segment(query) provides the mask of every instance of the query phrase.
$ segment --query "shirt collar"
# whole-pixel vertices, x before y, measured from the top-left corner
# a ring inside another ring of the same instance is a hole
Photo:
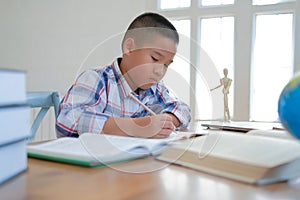
[[[122,74],[119,66],[119,62],[117,61],[121,60],[121,58],[117,58],[112,65],[113,69],[114,69],[117,80],[117,82],[119,86],[118,88],[120,96],[123,99],[127,97],[132,91],[124,76]]]

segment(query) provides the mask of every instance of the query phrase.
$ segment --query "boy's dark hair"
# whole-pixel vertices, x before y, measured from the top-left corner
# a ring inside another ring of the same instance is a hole
[[[163,36],[172,39],[177,45],[179,42],[179,37],[178,33],[176,29],[169,20],[164,17],[163,16],[156,13],[144,13],[135,18],[131,23],[128,28],[123,39],[122,44],[123,44],[126,39],[130,37],[134,38],[138,42],[148,40],[149,37],[153,36],[154,33],[158,33]]]

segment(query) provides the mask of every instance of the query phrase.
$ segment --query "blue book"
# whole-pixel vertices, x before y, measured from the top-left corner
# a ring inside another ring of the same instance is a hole
[[[0,106],[7,105],[23,104],[26,103],[26,73],[25,71],[17,70],[4,69],[0,69]]]
[[[0,147],[8,143],[29,137],[30,133],[31,120],[30,107],[29,107],[25,105],[21,105],[17,106],[7,106],[1,107],[0,105]]]
[[[17,141],[0,146],[0,184],[1,184],[23,172],[26,171],[27,167],[27,161],[26,146],[27,140],[23,139],[18,141]]]

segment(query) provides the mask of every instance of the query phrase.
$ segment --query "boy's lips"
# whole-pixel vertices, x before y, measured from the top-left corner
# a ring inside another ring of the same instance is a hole
[[[154,78],[149,78],[149,83],[157,83],[157,80]]]

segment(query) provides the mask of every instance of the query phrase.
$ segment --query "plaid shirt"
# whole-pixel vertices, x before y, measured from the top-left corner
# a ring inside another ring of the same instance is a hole
[[[118,63],[117,59],[113,64],[105,67],[85,71],[80,75],[62,100],[60,106],[59,114],[57,119],[56,126],[57,136],[60,137],[66,136],[73,137],[77,137],[81,134],[86,132],[101,133],[106,120],[110,117],[137,118],[150,115],[145,109],[129,97],[127,96],[132,91],[121,72]],[[161,81],[146,90],[141,90],[138,95],[133,93],[138,99],[156,113],[163,113],[167,112],[172,113],[181,121],[181,128],[186,128],[191,120],[190,109],[185,103],[181,102],[176,98],[171,96],[168,90]]]

